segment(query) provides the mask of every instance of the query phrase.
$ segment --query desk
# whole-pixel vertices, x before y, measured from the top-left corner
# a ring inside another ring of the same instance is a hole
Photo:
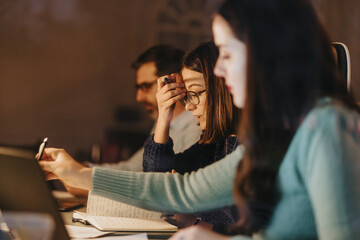
[[[168,239],[175,233],[159,232],[146,232],[149,240],[159,240]],[[73,223],[72,220],[72,216],[73,212],[71,211],[69,212],[61,212],[65,225],[70,225],[83,227],[87,227],[91,228],[93,226],[88,225],[84,225],[80,223]],[[112,235],[116,235],[120,236],[123,235],[127,235],[134,234],[134,232],[116,232]],[[85,208],[81,209],[78,210],[80,211],[85,211]]]

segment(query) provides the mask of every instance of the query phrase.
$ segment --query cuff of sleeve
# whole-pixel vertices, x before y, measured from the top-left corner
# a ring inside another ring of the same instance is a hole
[[[173,141],[171,137],[170,136],[168,142],[163,144],[161,143],[156,143],[154,140],[154,134],[150,135],[152,136],[149,136],[145,142],[146,147],[147,146],[161,148],[159,149],[164,148],[171,148],[172,150],[173,146]]]
[[[144,172],[161,172],[168,171],[167,165],[167,157],[172,156],[174,155],[173,148],[173,141],[170,137],[168,142],[164,144],[157,143],[153,141],[154,134],[153,134],[146,140],[145,145],[143,159],[143,168]]]

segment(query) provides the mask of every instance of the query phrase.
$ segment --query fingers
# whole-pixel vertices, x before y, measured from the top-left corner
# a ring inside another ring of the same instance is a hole
[[[56,148],[45,148],[41,159],[38,160],[47,161],[54,161],[61,152],[65,152],[65,150]],[[38,158],[39,154],[38,152],[35,157]]]
[[[45,173],[45,176],[46,180],[50,181],[48,180],[54,180],[59,179],[55,174],[51,173]]]
[[[54,166],[54,162],[47,161],[41,160],[43,161],[39,161],[39,164],[43,171],[45,175],[46,180],[52,180],[59,179],[58,176],[53,173],[55,167]]]
[[[158,85],[158,91],[164,87],[164,86],[169,84],[177,82],[176,81],[175,75],[174,77],[172,73],[171,75],[166,75],[161,77],[157,79]]]
[[[50,161],[46,161],[42,160],[38,162],[40,166],[44,172],[53,172],[54,170],[54,162]]]
[[[39,160],[40,161],[41,160],[46,161],[52,160],[50,159],[50,155],[47,155],[45,151],[47,150],[45,148],[42,156],[40,160],[39,158],[40,153],[37,153],[35,156],[35,158]]]
[[[175,81],[178,82],[183,82],[183,80],[181,74],[177,73],[173,73],[175,74],[171,74],[175,77]]]
[[[158,101],[159,106],[161,106],[161,108],[165,108],[166,109],[172,106],[181,99],[185,97],[185,92],[178,95],[170,97],[168,96],[163,98],[165,99]]]
[[[180,89],[184,89],[185,87],[184,83],[182,82],[173,82],[165,84],[163,78],[159,78],[158,81],[158,92],[163,92],[163,93],[167,92],[171,90]]]
[[[186,91],[184,83],[182,81],[180,74],[170,74],[172,75],[168,75],[158,78],[158,91],[156,95],[157,100],[158,102],[159,110],[162,109],[166,109],[170,107],[185,96],[186,95]]]
[[[182,88],[180,89],[172,89],[164,93],[159,93],[160,97],[161,97],[166,100],[170,99],[183,94],[185,95],[186,91],[186,90]]]
[[[177,73],[172,73],[174,74],[163,76],[157,79],[158,85],[158,91],[160,91],[164,86],[168,86],[169,88],[166,90],[171,89],[180,88],[184,87],[183,81],[181,75]]]

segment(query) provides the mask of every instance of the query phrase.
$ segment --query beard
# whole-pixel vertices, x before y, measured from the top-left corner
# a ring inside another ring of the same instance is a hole
[[[158,107],[155,105],[151,103],[147,102],[144,102],[142,103],[145,108],[148,112],[150,116],[153,120],[156,120],[158,117]]]

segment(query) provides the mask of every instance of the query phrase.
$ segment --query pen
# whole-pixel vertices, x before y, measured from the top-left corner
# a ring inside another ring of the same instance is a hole
[[[47,144],[48,138],[46,137],[40,145],[39,150],[39,155],[37,160],[39,160],[37,161],[41,160],[42,156],[43,156],[44,150]]]
[[[88,221],[84,219],[78,218],[76,218],[72,217],[72,222],[74,223],[79,222],[85,225],[90,225]]]

